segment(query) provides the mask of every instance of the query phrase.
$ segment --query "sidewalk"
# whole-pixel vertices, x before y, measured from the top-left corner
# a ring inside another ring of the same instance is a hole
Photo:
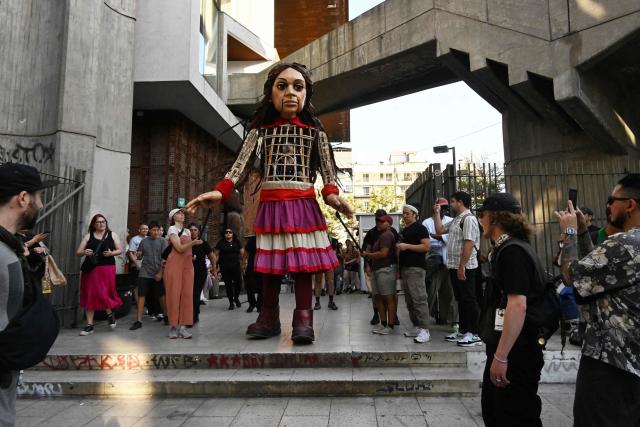
[[[110,399],[93,400],[89,399],[38,400],[22,399],[17,402],[18,427],[42,425],[47,427],[90,426],[207,426],[250,426],[254,427],[301,426],[307,427],[324,426],[427,426],[434,427],[449,426],[454,427],[483,426],[479,397],[468,398],[446,397],[408,397],[275,398],[220,398],[164,399],[160,400]],[[563,427],[572,425],[573,385],[542,385],[539,392],[542,399],[542,422],[545,427]]]

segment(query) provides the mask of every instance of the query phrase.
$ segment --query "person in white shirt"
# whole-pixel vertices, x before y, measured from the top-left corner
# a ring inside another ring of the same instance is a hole
[[[429,312],[433,314],[438,324],[457,323],[457,307],[454,303],[453,292],[448,271],[446,267],[446,254],[447,250],[448,234],[439,235],[436,231],[434,221],[432,217],[428,217],[422,223],[428,230],[430,237],[430,250],[427,255],[426,285],[428,298]],[[446,228],[454,219],[447,215],[449,208],[448,200],[442,197],[437,199],[435,203],[441,206],[441,221]]]

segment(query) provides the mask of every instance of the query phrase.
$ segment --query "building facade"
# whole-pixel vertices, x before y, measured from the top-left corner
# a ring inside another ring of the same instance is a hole
[[[394,201],[390,204],[398,210],[405,201],[405,193],[408,188],[428,166],[428,162],[417,159],[414,151],[407,152],[392,152],[389,157],[389,161],[375,164],[369,164],[353,163],[353,194],[357,207],[366,212],[371,209],[372,196],[382,196]]]

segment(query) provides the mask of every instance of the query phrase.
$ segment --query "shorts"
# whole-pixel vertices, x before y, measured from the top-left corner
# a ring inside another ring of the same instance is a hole
[[[389,295],[396,295],[396,271],[394,267],[384,267],[374,271],[372,277],[372,293],[375,295],[380,295],[384,296]]]
[[[137,290],[138,288],[138,296],[145,297],[150,292],[157,297],[165,296],[165,291],[163,282],[161,279],[159,282],[152,278],[146,278],[138,277]]]

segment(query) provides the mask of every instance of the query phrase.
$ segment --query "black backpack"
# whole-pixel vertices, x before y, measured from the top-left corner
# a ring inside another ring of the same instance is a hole
[[[537,343],[544,349],[548,340],[560,327],[562,316],[560,300],[557,290],[558,286],[561,282],[561,276],[554,276],[545,271],[537,255],[534,251],[531,245],[519,239],[511,238],[499,247],[492,261],[492,267],[493,277],[496,277],[495,273],[500,254],[504,248],[513,245],[518,246],[524,250],[534,263],[537,271],[538,287],[528,296],[527,310],[525,319],[525,323],[538,329]],[[563,338],[563,348],[564,346],[564,336]]]
[[[49,302],[45,299],[40,288],[31,280],[25,277],[24,282],[26,303],[21,309],[9,322],[5,329],[0,332],[0,373],[26,369],[36,365],[44,359],[57,337],[59,330],[59,322],[55,311]]]

